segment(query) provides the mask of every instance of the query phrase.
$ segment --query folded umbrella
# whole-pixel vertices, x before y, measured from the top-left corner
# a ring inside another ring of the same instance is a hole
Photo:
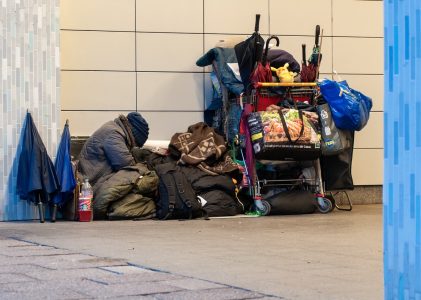
[[[304,80],[302,75],[301,74],[302,80],[302,82],[314,82],[318,79],[320,67],[320,63],[322,58],[321,49],[321,38],[320,41],[320,46],[319,43],[319,38],[324,35],[322,30],[322,34],[320,37],[320,26],[318,25],[316,26],[315,39],[315,44],[313,48],[313,51],[308,62],[307,68],[304,72]]]
[[[60,186],[53,163],[50,158],[34,123],[31,115],[28,111],[23,131],[22,148],[19,159],[17,178],[17,193],[21,199],[23,199],[38,205],[39,209],[40,222],[44,222],[43,207],[43,203],[47,203],[50,202],[50,198],[59,190]]]
[[[315,43],[313,47],[313,51],[310,57],[309,62],[311,64],[318,66],[321,60],[321,56],[322,56],[320,51],[321,46],[319,45],[320,31],[320,26],[318,25],[316,25],[315,34]]]
[[[74,190],[76,186],[76,181],[72,165],[70,151],[70,133],[69,128],[68,121],[66,121],[61,138],[55,162],[55,168],[58,179],[60,184],[60,188],[59,192],[54,195],[53,200],[53,211],[51,220],[54,222],[56,218],[57,206],[63,206],[69,199],[73,198]]]
[[[317,74],[316,66],[311,63],[307,64],[306,57],[306,45],[304,44],[302,44],[302,59],[303,57],[301,72],[300,71],[301,82],[314,82],[316,78],[316,72]]]
[[[250,76],[252,72],[255,68],[257,63],[261,60],[263,52],[264,41],[259,32],[259,26],[260,16],[258,13],[256,16],[255,28],[255,32],[249,38],[242,42],[234,46],[235,53],[238,61],[241,79],[243,83],[246,92],[250,91]]]
[[[262,61],[259,61],[256,68],[254,70],[251,75],[250,80],[254,87],[255,88],[257,88],[257,83],[260,82],[272,82],[272,72],[270,66],[270,65],[267,61],[268,52],[269,48],[269,44],[272,39],[276,40],[276,46],[279,46],[279,38],[275,36],[271,36],[271,37],[267,39],[266,44],[265,51],[263,55]]]

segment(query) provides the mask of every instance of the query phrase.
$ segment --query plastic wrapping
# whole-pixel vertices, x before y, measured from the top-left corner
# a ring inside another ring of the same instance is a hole
[[[370,111],[372,107],[372,102],[371,98],[349,87],[347,81],[341,81],[339,82],[325,79],[319,84],[321,93],[329,104],[335,124],[336,124],[337,128],[346,130],[359,131],[364,128],[368,121]]]

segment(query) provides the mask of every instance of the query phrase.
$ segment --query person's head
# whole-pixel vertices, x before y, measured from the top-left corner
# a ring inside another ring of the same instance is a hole
[[[135,139],[137,146],[142,147],[146,141],[148,137],[149,133],[149,128],[148,124],[144,118],[137,112],[132,112],[127,115],[127,118],[131,127],[133,135]]]

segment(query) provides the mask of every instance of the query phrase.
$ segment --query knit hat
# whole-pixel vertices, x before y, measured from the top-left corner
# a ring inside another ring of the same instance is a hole
[[[144,118],[137,112],[132,112],[127,115],[127,118],[131,126],[132,132],[136,142],[137,146],[142,147],[146,141],[148,137],[149,133],[149,128],[148,124]]]

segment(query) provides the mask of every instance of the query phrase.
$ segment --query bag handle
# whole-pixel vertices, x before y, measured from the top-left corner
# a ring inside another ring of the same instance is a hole
[[[301,128],[300,133],[297,139],[293,140],[292,140],[290,135],[288,126],[287,126],[285,118],[281,108],[278,113],[279,113],[281,120],[282,125],[285,133],[290,143],[296,143],[302,136],[304,132],[304,122],[303,115],[301,110],[297,110],[301,121]]]
[[[168,212],[164,218],[163,219],[165,220],[169,218],[172,214],[174,210],[176,201],[176,184],[171,174],[167,173],[168,174],[162,174],[162,176],[161,180],[165,179],[164,181],[168,182],[167,183],[166,185],[168,194],[168,201],[169,203]]]

